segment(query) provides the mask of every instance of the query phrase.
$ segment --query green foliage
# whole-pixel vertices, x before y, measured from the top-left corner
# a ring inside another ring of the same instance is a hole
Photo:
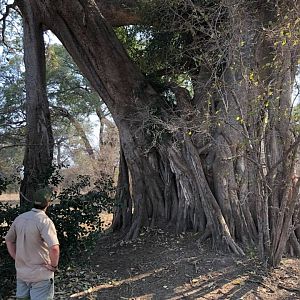
[[[10,13],[6,20],[6,28],[4,37],[5,43],[1,46],[0,67],[0,124],[2,128],[5,126],[5,131],[12,131],[25,125],[23,123],[24,119],[24,101],[25,97],[24,68],[22,48],[22,39],[19,30],[21,30],[21,25],[22,21],[19,15],[14,11],[10,11]],[[0,130],[0,138],[2,133]]]
[[[93,244],[96,236],[95,233],[101,232],[101,220],[100,213],[104,211],[111,211],[113,202],[113,191],[114,191],[111,178],[104,178],[97,182],[92,190],[86,193],[83,191],[91,185],[89,176],[79,175],[76,181],[73,181],[70,186],[65,189],[58,195],[54,204],[49,207],[47,213],[54,223],[56,227],[60,243],[63,261],[68,261],[77,251],[82,251]]]
[[[83,76],[74,62],[63,46],[58,44],[54,44],[48,46],[47,53],[47,81],[48,95],[51,105],[61,106],[65,108],[74,116],[78,119],[83,118],[95,112],[96,108],[100,106],[100,98],[90,86],[87,80]]]
[[[13,193],[17,191],[19,187],[20,179],[20,177],[19,179],[21,169],[20,167],[22,164],[23,157],[24,155],[23,151],[23,147],[8,147],[0,150],[0,173],[1,173],[5,175],[5,182],[7,183],[7,187],[6,192],[11,193]],[[0,178],[0,186],[2,182]],[[1,147],[1,141],[0,143],[0,149]],[[1,186],[0,189],[1,191]]]
[[[163,1],[157,0],[145,1],[141,0],[139,4],[143,19],[143,25],[131,26],[127,26],[117,30],[117,34],[119,38],[123,43],[132,59],[137,63],[145,74],[153,76],[155,74],[166,81],[170,80],[177,82],[179,75],[188,73],[191,76],[199,72],[199,67],[205,65],[208,67],[214,67],[221,62],[221,56],[225,53],[220,53],[215,46],[216,40],[221,41],[225,40],[227,36],[226,25],[226,8],[220,5],[219,1],[212,0],[208,1],[203,0],[201,1],[167,0]]]
[[[74,129],[69,119],[58,113],[55,107],[66,109],[73,118],[82,123],[86,122],[91,114],[95,114],[97,108],[104,104],[94,90],[90,87],[88,82],[82,75],[70,56],[62,45],[54,44],[49,44],[46,51],[47,73],[47,83],[48,95],[52,116],[52,126],[54,138],[56,142],[64,145],[61,152],[61,161],[72,163],[74,149],[80,145],[78,134]],[[0,149],[1,153],[0,158],[0,170],[6,174],[12,174],[15,169],[22,164],[24,148],[22,147],[25,143],[25,79],[24,72],[23,53],[19,49],[20,39],[16,34],[11,36],[9,47],[3,47],[3,54],[0,58]],[[93,129],[90,121],[84,131],[90,134]],[[13,146],[15,151],[10,151]]]
[[[24,74],[22,70],[22,56],[18,53],[12,52],[14,53],[6,53],[6,59],[0,60],[0,145],[9,145],[14,144],[19,145],[22,141],[24,136],[25,116],[25,109],[24,100],[25,102]]]
[[[8,177],[9,176],[5,176],[0,173],[0,195],[4,192],[15,192],[17,187],[19,187],[20,183],[20,178],[18,175],[14,174]]]
[[[8,183],[7,178],[1,175],[0,176],[0,194],[1,196],[2,192],[4,192],[7,188]]]
[[[14,280],[15,276],[14,265],[14,261],[10,257],[6,248],[4,240],[4,236],[5,236],[14,219],[19,215],[20,211],[19,206],[12,206],[11,204],[0,202],[0,235],[1,239],[0,244],[0,275],[1,279],[0,286],[0,299],[5,299],[8,297],[11,290],[14,289]]]
[[[11,10],[6,20],[6,28],[4,36],[5,43],[1,44],[0,65],[0,171],[7,176],[12,176],[18,172],[18,168],[21,164],[23,157],[23,147],[19,147],[24,143],[25,130],[24,132],[25,122],[25,106],[24,102],[25,98],[24,67],[22,49],[22,37],[20,33],[22,20],[17,12]],[[1,10],[4,14],[4,8],[7,2],[2,0],[3,6]],[[12,145],[16,145],[12,152]],[[11,184],[10,188],[14,187]]]
[[[149,78],[157,85],[160,81],[160,85],[163,82],[162,77],[173,78],[175,71],[178,72],[182,64],[182,52],[177,51],[182,48],[181,41],[181,35],[173,32],[161,31],[157,28],[137,25],[138,26],[130,26],[119,28],[116,31],[118,37],[125,46],[129,55],[144,73]]]
[[[293,110],[293,120],[294,130],[296,135],[299,135],[300,131],[300,104],[299,104],[295,106]]]

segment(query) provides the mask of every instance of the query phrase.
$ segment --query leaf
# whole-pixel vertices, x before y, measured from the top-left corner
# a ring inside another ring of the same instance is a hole
[[[244,280],[242,278],[238,278],[234,280],[231,282],[233,285],[240,285],[245,284]]]
[[[254,81],[254,72],[251,72],[249,75],[249,79],[250,81]]]

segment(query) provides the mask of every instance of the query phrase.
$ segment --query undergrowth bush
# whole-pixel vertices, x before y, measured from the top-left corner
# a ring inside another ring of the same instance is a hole
[[[101,231],[102,225],[100,213],[104,211],[111,212],[113,205],[113,200],[114,190],[111,178],[107,177],[103,177],[100,181],[96,182],[93,189],[86,193],[82,193],[86,188],[90,186],[90,180],[89,176],[78,176],[77,181],[73,181],[70,186],[64,189],[56,198],[55,202],[48,208],[47,213],[54,223],[56,227],[61,249],[61,256],[62,262],[66,262],[75,254],[83,251],[92,245],[95,240],[96,234]]]
[[[102,225],[100,212],[111,212],[113,207],[114,189],[112,179],[107,176],[102,176],[101,180],[94,183],[92,189],[90,188],[91,184],[89,176],[83,176],[81,175],[59,194],[53,194],[53,202],[47,211],[47,215],[52,219],[56,227],[61,250],[60,266],[72,263],[72,258],[79,256],[83,252],[91,248],[96,240],[98,234],[102,229]],[[1,238],[0,251],[0,299],[6,299],[14,288],[15,284],[15,276],[14,263],[7,252],[4,238],[9,228],[13,221],[21,212],[20,207],[5,203],[0,203],[0,234]]]
[[[0,279],[1,277],[0,286],[0,299],[6,299],[9,295],[10,291],[15,288],[15,277],[14,262],[9,255],[4,241],[4,237],[15,218],[19,215],[20,211],[19,206],[12,206],[11,204],[0,202],[0,234],[1,238],[0,251]]]

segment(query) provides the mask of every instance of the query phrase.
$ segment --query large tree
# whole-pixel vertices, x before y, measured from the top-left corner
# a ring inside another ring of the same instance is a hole
[[[107,105],[120,132],[121,154],[118,193],[119,208],[115,215],[114,228],[124,230],[129,238],[135,238],[142,226],[173,226],[178,231],[193,230],[203,232],[203,238],[211,237],[214,245],[223,245],[236,253],[244,253],[239,243],[258,245],[261,257],[271,265],[278,264],[285,249],[289,248],[295,254],[300,254],[298,219],[299,180],[292,181],[300,136],[293,131],[291,119],[292,88],[296,73],[299,54],[299,3],[295,0],[246,1],[242,0],[157,1],[53,0],[15,0],[23,15],[25,43],[25,62],[27,70],[28,124],[30,138],[38,137],[37,141],[32,140],[31,144],[43,145],[37,155],[27,151],[25,168],[32,171],[36,163],[46,167],[52,159],[52,135],[45,91],[44,68],[45,64],[42,34],[44,28],[52,30],[69,52],[78,66]],[[167,48],[154,47],[157,51],[166,50],[152,64],[156,78],[167,79],[163,87],[144,72],[131,60],[111,27],[138,23],[158,29],[149,36],[159,36],[162,41],[171,40]],[[177,84],[182,77],[188,78],[191,93]],[[24,179],[23,185],[29,189],[32,184]],[[150,13],[145,19],[142,14],[146,11]],[[151,7],[157,7],[152,14]]]

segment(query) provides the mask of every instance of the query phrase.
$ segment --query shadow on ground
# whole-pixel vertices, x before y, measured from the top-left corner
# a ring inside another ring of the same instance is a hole
[[[198,243],[199,236],[195,234],[188,234],[176,236],[157,230],[146,231],[137,241],[129,243],[119,243],[119,237],[111,234],[101,237],[94,253],[85,259],[90,263],[80,270],[70,270],[66,273],[58,276],[58,285],[57,299],[99,299],[103,300],[124,299],[138,299],[142,300],[155,299],[216,299],[220,300],[231,299],[240,299],[253,300],[260,299],[285,300],[300,299],[300,264],[298,259],[285,259],[280,267],[267,274],[255,258],[253,252],[249,252],[247,256],[242,258],[225,253],[214,251],[207,245],[202,245]]]

